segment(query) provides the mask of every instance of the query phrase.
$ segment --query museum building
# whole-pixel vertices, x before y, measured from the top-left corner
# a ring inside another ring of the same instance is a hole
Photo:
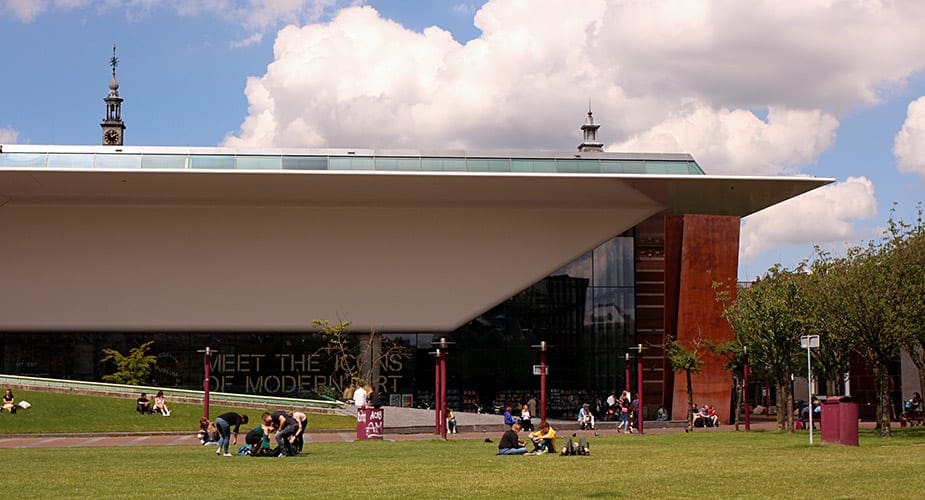
[[[330,361],[321,355],[312,320],[351,321],[351,331],[362,337],[374,331],[412,348],[414,355],[377,361],[374,382],[394,404],[427,404],[433,397],[433,342],[443,337],[452,342],[447,359],[449,406],[467,411],[523,399],[538,392],[536,343],[548,343],[549,408],[553,415],[573,413],[582,402],[625,388],[629,366],[641,361],[646,416],[663,406],[683,416],[686,398],[684,384],[676,384],[664,353],[667,341],[732,338],[715,297],[714,282],[735,283],[741,218],[833,181],[821,178],[708,176],[689,154],[603,153],[591,111],[582,127],[583,140],[575,152],[474,152],[412,150],[156,147],[126,146],[114,65],[100,146],[0,144],[0,372],[97,381],[112,368],[100,362],[105,346],[125,351],[153,339],[157,386],[201,388],[204,346],[219,350],[212,362],[213,390],[297,395],[346,383],[330,376]],[[733,381],[719,359],[708,359],[695,381],[699,399],[729,416]]]

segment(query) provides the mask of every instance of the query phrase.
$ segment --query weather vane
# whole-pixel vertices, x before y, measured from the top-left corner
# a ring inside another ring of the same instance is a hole
[[[113,55],[109,62],[109,63],[112,68],[112,72],[114,77],[115,77],[116,68],[119,62],[118,58],[116,56],[116,44],[113,44]]]

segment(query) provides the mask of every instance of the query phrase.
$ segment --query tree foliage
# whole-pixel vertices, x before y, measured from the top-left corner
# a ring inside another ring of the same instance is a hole
[[[793,415],[789,409],[793,407],[793,398],[790,381],[798,366],[800,337],[805,334],[808,304],[801,292],[800,274],[774,266],[764,278],[758,280],[749,288],[738,291],[735,302],[729,303],[727,298],[731,292],[727,289],[718,296],[724,306],[723,314],[729,323],[739,344],[747,347],[755,371],[773,381],[777,395],[777,425],[780,430],[793,431]]]
[[[130,385],[141,385],[147,383],[158,358],[153,355],[146,354],[155,341],[150,341],[131,349],[128,354],[124,355],[117,350],[109,348],[102,349],[104,356],[100,361],[104,363],[113,361],[117,370],[111,374],[102,376],[102,381]]]
[[[324,342],[319,352],[326,354],[333,363],[332,379],[341,381],[343,397],[350,397],[355,386],[376,386],[378,369],[388,360],[407,359],[412,355],[410,349],[400,343],[386,337],[374,329],[367,335],[354,334],[349,332],[350,321],[343,321],[333,323],[327,320],[314,320],[312,325],[318,328]]]
[[[778,412],[778,427],[792,430],[790,381],[793,374],[804,374],[804,364],[799,363],[799,338],[804,335],[819,335],[821,347],[814,352],[815,368],[828,383],[826,393],[841,393],[841,382],[849,369],[849,356],[854,353],[861,357],[874,376],[877,425],[883,435],[889,435],[892,412],[889,365],[906,349],[919,370],[920,380],[925,387],[925,225],[920,204],[916,221],[910,224],[895,218],[895,209],[881,238],[866,245],[848,249],[844,257],[835,257],[818,249],[812,263],[802,263],[794,270],[782,269],[778,264],[750,287],[739,291],[734,301],[729,286],[717,285],[717,299],[723,303],[724,315],[732,327],[738,343],[747,347],[753,368],[774,380],[778,395]]]

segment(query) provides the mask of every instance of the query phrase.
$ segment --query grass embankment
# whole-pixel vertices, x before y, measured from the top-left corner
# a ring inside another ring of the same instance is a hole
[[[19,497],[90,497],[135,496],[156,491],[158,497],[327,497],[356,496],[378,498],[539,497],[727,498],[731,497],[774,498],[920,498],[925,490],[925,479],[920,473],[925,464],[925,430],[906,430],[887,440],[862,431],[861,447],[808,446],[805,435],[790,435],[767,432],[739,432],[593,437],[591,457],[528,456],[495,456],[497,438],[491,444],[476,440],[373,442],[306,444],[306,455],[286,459],[215,456],[211,449],[181,446],[173,447],[31,449],[5,450],[0,456],[5,490]],[[50,466],[55,473],[44,473]]]
[[[28,410],[20,410],[15,416],[5,412],[0,415],[0,434],[117,432],[184,431],[195,432],[198,428],[198,422],[202,414],[202,405],[166,401],[172,416],[152,415],[141,415],[136,412],[134,399],[27,391],[23,390],[14,392],[17,401],[29,401],[33,406]],[[332,429],[355,429],[355,419],[349,416],[309,413],[309,430]],[[213,419],[224,412],[233,411],[248,415],[253,423],[264,410],[229,406],[211,405],[209,414]],[[153,402],[153,395],[149,395],[149,400]]]

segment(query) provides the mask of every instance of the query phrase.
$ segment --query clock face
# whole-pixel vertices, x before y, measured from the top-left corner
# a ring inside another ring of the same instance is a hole
[[[119,140],[119,132],[116,130],[109,130],[104,133],[104,140],[106,144],[118,144]]]

